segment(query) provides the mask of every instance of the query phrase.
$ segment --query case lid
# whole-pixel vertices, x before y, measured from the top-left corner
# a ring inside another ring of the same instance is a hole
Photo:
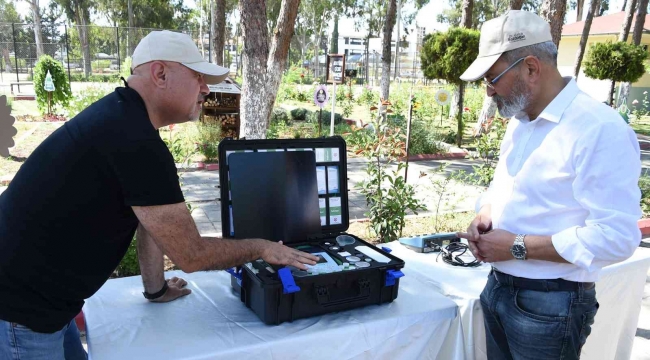
[[[237,238],[237,230],[234,226],[232,219],[232,202],[230,188],[228,157],[231,153],[242,152],[295,151],[311,151],[315,152],[320,217],[322,234],[334,234],[346,231],[349,226],[346,143],[340,136],[310,139],[237,140],[225,139],[220,142],[218,149],[219,155],[219,165],[222,227],[223,237]]]

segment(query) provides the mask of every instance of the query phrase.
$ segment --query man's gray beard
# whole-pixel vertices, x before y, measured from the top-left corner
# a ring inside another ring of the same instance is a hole
[[[495,94],[494,97],[497,102],[499,113],[502,117],[509,118],[522,112],[530,104],[530,92],[520,78],[517,78],[511,92],[513,94],[509,99]]]

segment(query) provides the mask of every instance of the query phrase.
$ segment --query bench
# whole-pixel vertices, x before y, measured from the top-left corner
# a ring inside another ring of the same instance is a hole
[[[18,87],[17,88],[17,92],[20,93],[20,87],[21,85],[26,86],[24,85],[29,85],[33,86],[33,82],[11,82],[10,85],[10,89],[12,96],[14,93],[14,86]]]

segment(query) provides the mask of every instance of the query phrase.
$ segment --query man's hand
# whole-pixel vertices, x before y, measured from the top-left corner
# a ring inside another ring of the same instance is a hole
[[[176,277],[171,278],[166,280],[169,287],[166,292],[161,296],[157,298],[149,301],[154,302],[160,302],[160,303],[172,301],[180,297],[190,294],[191,290],[184,287],[188,284],[184,279]]]
[[[494,262],[510,260],[514,258],[510,250],[514,242],[516,235],[507,231],[501,229],[497,229],[480,235],[479,241],[470,240],[467,233],[459,233],[459,237],[469,239],[470,249],[478,260],[493,263]]]
[[[277,243],[269,241],[266,241],[266,246],[263,251],[262,258],[263,259],[270,264],[286,265],[290,265],[303,270],[307,270],[306,264],[315,265],[318,260],[318,257],[283,245],[282,241]]]
[[[477,243],[480,239],[480,235],[492,229],[491,212],[491,205],[484,205],[469,226],[466,233],[461,232],[457,233],[458,237],[467,239],[470,250],[477,260],[482,261],[486,261],[484,257],[479,252],[477,248]]]

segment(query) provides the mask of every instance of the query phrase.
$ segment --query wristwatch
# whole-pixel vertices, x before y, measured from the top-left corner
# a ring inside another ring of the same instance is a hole
[[[514,258],[520,260],[525,260],[526,258],[527,252],[526,247],[524,241],[524,239],[526,235],[522,234],[517,234],[514,242],[511,248],[511,252]]]
[[[168,288],[168,284],[166,280],[165,281],[161,290],[155,293],[153,293],[143,292],[143,295],[146,299],[151,300],[157,299],[165,294]]]

